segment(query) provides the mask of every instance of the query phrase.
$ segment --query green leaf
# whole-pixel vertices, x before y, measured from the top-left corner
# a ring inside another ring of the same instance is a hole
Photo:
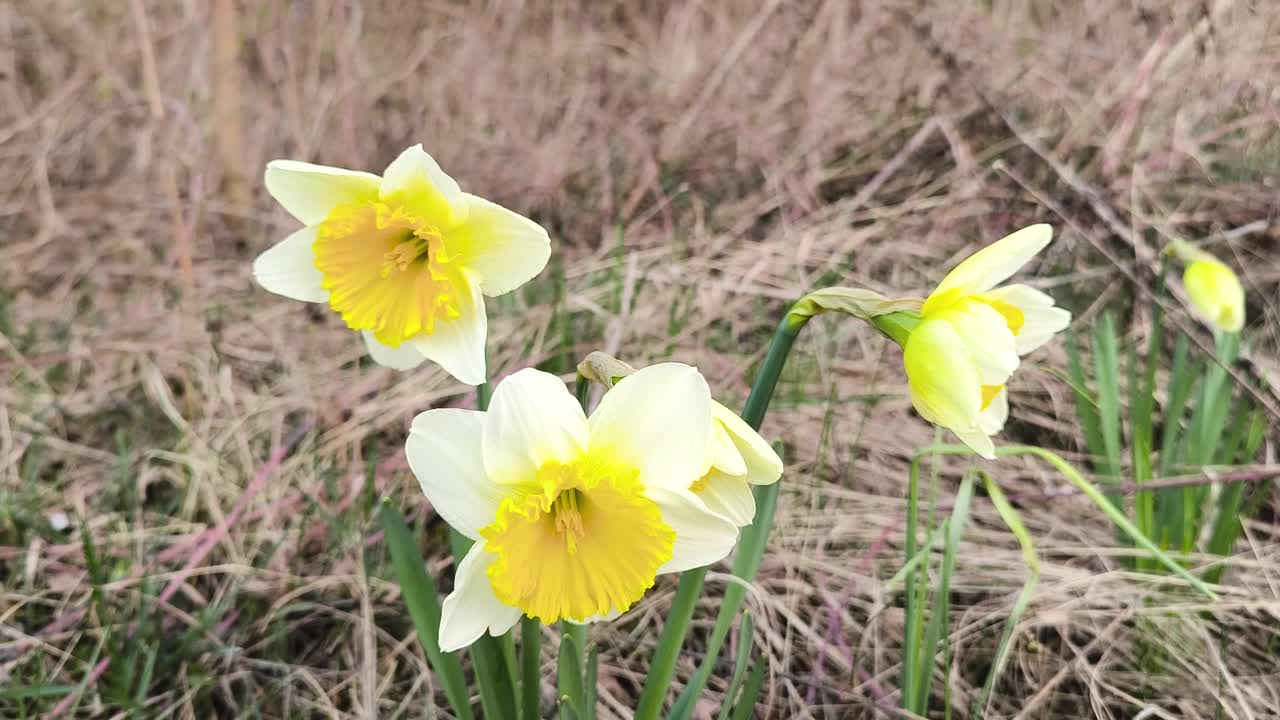
[[[1015,600],[1014,605],[1006,622],[989,672],[979,699],[977,716],[982,717],[986,716],[991,693],[1005,666],[1012,650],[1013,635],[1032,598],[1039,579],[1039,561],[1030,534],[1022,523],[1019,515],[1009,502],[1001,489],[990,476],[983,473],[984,483],[988,494],[1002,519],[1019,542],[1024,562],[1029,569],[1029,577]]]
[[[748,611],[743,613],[739,634],[738,651],[736,655],[734,668],[730,683],[726,691],[719,715],[717,720],[728,720],[731,710],[745,675],[754,641],[753,632],[753,615]]]
[[[541,624],[537,620],[524,616],[520,623],[521,632],[520,655],[521,681],[521,720],[540,720],[542,716],[540,704],[541,695]]]
[[[754,665],[746,682],[741,696],[732,716],[732,720],[748,720],[752,718],[762,689],[767,666],[763,658]]]
[[[920,715],[927,714],[934,668],[943,649],[938,646],[948,633],[950,588],[958,550],[967,521],[974,488],[974,481],[977,471],[969,471],[964,476],[954,502],[952,514],[947,524],[947,539],[944,551],[943,564],[938,588],[929,607],[930,621],[922,649],[922,657],[915,674],[913,711]]]
[[[466,720],[473,718],[467,689],[461,667],[455,655],[441,652],[438,642],[441,612],[439,596],[432,580],[426,572],[416,544],[402,515],[385,500],[379,510],[379,523],[384,531],[405,603],[413,620],[419,639],[430,665],[438,675],[455,715]]]

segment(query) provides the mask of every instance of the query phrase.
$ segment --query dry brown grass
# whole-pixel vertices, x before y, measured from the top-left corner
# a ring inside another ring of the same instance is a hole
[[[147,717],[245,717],[254,697],[261,717],[433,717],[431,680],[364,507],[386,493],[424,520],[437,577],[452,575],[441,533],[397,453],[411,415],[432,405],[471,403],[470,392],[431,367],[401,375],[367,365],[357,339],[334,318],[257,290],[249,277],[249,259],[294,226],[256,181],[265,161],[282,156],[377,171],[403,147],[420,140],[467,189],[532,215],[551,230],[566,283],[560,296],[548,278],[494,308],[490,356],[495,375],[608,347],[635,365],[670,357],[700,365],[724,400],[741,402],[759,347],[787,299],[821,283],[917,293],[974,246],[1034,220],[1055,223],[1059,238],[1035,272],[1084,328],[1104,305],[1126,313],[1165,238],[1207,239],[1242,271],[1252,295],[1252,382],[1278,378],[1277,160],[1280,156],[1280,13],[1263,2],[993,2],[974,4],[803,2],[399,3],[386,0],[238,5],[239,60],[229,66],[210,2],[0,2],[0,687],[89,684],[76,714],[108,716],[120,707],[89,657],[107,629],[122,634],[170,581],[157,640],[169,659],[141,695]],[[906,462],[933,434],[909,409],[897,350],[853,324],[822,318],[806,333],[763,431],[786,442],[789,467],[770,552],[749,600],[771,666],[764,717],[892,717],[903,611],[885,582],[901,563]],[[1280,531],[1266,511],[1232,561],[1221,604],[1205,608],[1153,578],[1124,571],[1109,528],[1085,502],[1060,498],[1021,507],[1044,561],[1042,581],[992,708],[992,717],[1277,717]],[[955,582],[952,695],[963,718],[1025,572],[1017,547],[988,503],[977,502]],[[674,584],[664,580],[627,619],[592,631],[601,648],[601,717],[627,717]],[[1009,438],[1075,452],[1079,445],[1061,347],[1038,352],[1018,382]],[[1008,460],[992,470],[1011,492],[1032,492],[1061,482],[1041,467]],[[272,452],[301,432],[302,442],[239,515],[234,509]],[[103,601],[94,603],[81,537],[87,529],[104,562]],[[1072,168],[1094,196],[1082,195],[1053,163]],[[48,527],[51,513],[72,515],[68,532]],[[713,618],[714,591],[697,620]],[[0,714],[19,707],[0,693]]]

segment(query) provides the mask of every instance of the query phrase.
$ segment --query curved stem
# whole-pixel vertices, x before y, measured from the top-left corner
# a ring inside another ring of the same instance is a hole
[[[658,718],[697,599],[701,594],[707,569],[699,568],[683,573],[677,591],[676,602],[665,626],[635,716],[639,720]],[[787,358],[799,333],[814,313],[794,313],[794,304],[777,327],[740,416],[751,427],[758,430],[764,418]],[[673,708],[672,717],[678,717],[692,709],[692,700],[702,691],[714,668],[716,660],[745,597],[745,588],[737,583],[728,585],[706,651],[706,656]],[[757,505],[757,513],[752,524],[742,530],[738,551],[733,562],[733,574],[749,582],[758,570],[771,526],[779,484],[753,487]]]

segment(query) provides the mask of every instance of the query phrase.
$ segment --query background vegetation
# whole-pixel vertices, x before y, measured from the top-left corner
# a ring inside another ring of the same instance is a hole
[[[739,406],[784,302],[828,283],[921,294],[967,252],[1033,221],[1052,222],[1058,238],[1027,275],[1074,312],[1085,383],[1073,382],[1062,342],[1038,351],[1016,377],[1006,442],[1044,445],[1098,476],[1132,478],[1130,385],[1095,369],[1099,341],[1117,358],[1159,356],[1153,418],[1166,404],[1176,337],[1188,337],[1189,362],[1204,363],[1214,341],[1174,303],[1157,338],[1150,317],[1160,247],[1174,236],[1200,241],[1239,271],[1249,291],[1249,325],[1230,383],[1259,439],[1238,470],[1263,489],[1276,474],[1278,214],[1280,10],[1255,2],[780,2],[399,2],[380,0],[259,2],[0,2],[0,717],[431,718],[441,711],[372,510],[387,495],[405,511],[443,588],[452,575],[445,528],[423,500],[400,453],[410,417],[427,407],[473,404],[473,393],[431,366],[405,374],[374,367],[336,315],[271,296],[251,282],[250,259],[296,226],[261,189],[263,163],[281,156],[379,172],[404,146],[420,141],[465,188],[537,218],[555,240],[554,266],[534,283],[490,306],[492,376],[530,365],[566,372],[587,352],[601,348],[637,365],[671,357],[700,366],[721,401]],[[857,323],[826,316],[803,334],[762,432],[783,443],[788,466],[769,551],[748,597],[752,640],[769,662],[759,717],[896,717],[899,713],[905,613],[901,587],[886,583],[904,564],[907,467],[935,433],[911,411],[897,348]],[[1262,495],[1221,570],[1220,602],[1209,605],[1171,578],[1146,574],[1107,520],[1043,463],[1009,457],[986,467],[1035,539],[1040,579],[1018,623],[986,717],[1269,718],[1280,705],[1280,543],[1273,496]],[[980,482],[949,575],[946,635],[930,708],[968,718],[1030,569]],[[626,618],[590,631],[598,646],[600,717],[628,717],[675,587],[667,577]],[[677,678],[689,677],[726,581],[714,567]],[[970,460],[949,457],[929,467],[944,518]],[[1077,414],[1075,389],[1095,398],[1099,382],[1120,388],[1092,427]],[[731,669],[731,650],[695,714],[714,718]],[[1195,468],[1196,493],[1231,492]],[[548,635],[544,659],[549,703],[555,650]],[[1193,545],[1184,557],[1193,566],[1213,561]]]

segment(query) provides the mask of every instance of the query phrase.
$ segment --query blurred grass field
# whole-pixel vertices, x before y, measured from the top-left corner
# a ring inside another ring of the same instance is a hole
[[[452,582],[446,528],[426,504],[401,455],[410,418],[428,407],[473,405],[473,392],[429,364],[406,374],[375,367],[336,315],[267,294],[250,279],[251,258],[297,226],[260,186],[267,160],[290,158],[379,172],[403,147],[420,141],[465,188],[536,219],[552,233],[553,265],[531,284],[490,304],[490,377],[531,365],[568,374],[586,353],[601,348],[637,366],[670,358],[698,365],[723,403],[739,407],[785,302],[830,283],[920,295],[970,251],[1032,221],[1053,223],[1057,239],[1025,277],[1074,313],[1073,332],[1086,339],[1102,316],[1115,317],[1117,353],[1147,353],[1158,250],[1173,237],[1199,241],[1239,271],[1251,301],[1239,375],[1267,419],[1260,446],[1240,464],[1264,488],[1278,473],[1274,416],[1280,372],[1280,9],[1261,2],[1119,2],[850,3],[843,0],[663,2],[117,2],[0,2],[0,717],[445,718],[371,512],[389,495],[414,523],[439,583]],[[907,466],[935,432],[910,409],[899,349],[859,324],[828,317],[812,322],[793,354],[762,434],[783,444],[787,469],[770,549],[746,603],[769,671],[758,718],[898,717],[904,599],[886,583],[904,563]],[[1107,520],[1044,465],[1011,457],[985,466],[1009,496],[1036,542],[1041,574],[986,717],[1269,718],[1280,708],[1280,532],[1273,495],[1261,502],[1223,566],[1219,603],[1207,604],[1170,578],[1135,572]],[[1028,567],[996,508],[979,489],[950,582],[949,673],[932,684],[956,717],[969,717]],[[1077,415],[1065,344],[1056,342],[1026,359],[1002,442],[1041,445],[1099,473]],[[600,649],[600,717],[629,717],[675,585],[667,576],[622,620],[590,630]],[[728,576],[714,567],[677,678],[690,675]],[[1166,322],[1199,352],[1214,345],[1209,333],[1178,307]],[[947,507],[969,462],[955,457],[938,465],[939,507]],[[714,718],[731,668],[726,659],[698,710]],[[554,642],[547,635],[546,678],[554,677]],[[1155,347],[1173,355],[1173,330]]]

